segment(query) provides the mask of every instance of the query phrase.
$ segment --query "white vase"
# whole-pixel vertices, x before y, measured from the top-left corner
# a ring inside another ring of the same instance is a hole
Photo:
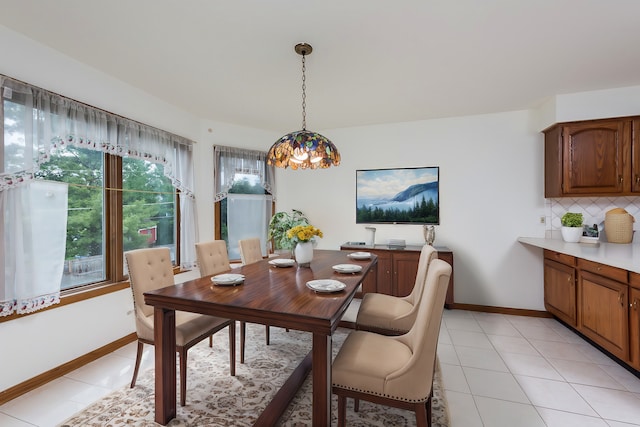
[[[296,244],[294,251],[295,259],[298,265],[302,267],[309,267],[311,262],[313,258],[314,245],[311,241],[309,242],[300,242]]]
[[[568,227],[562,226],[561,231],[564,242],[570,242],[572,243],[579,242],[582,236],[583,232],[583,227]]]

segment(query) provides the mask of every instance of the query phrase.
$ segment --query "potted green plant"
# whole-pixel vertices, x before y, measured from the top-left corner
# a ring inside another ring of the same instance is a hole
[[[561,231],[564,242],[579,242],[583,234],[583,213],[578,213],[566,212],[561,218],[561,223],[562,227]]]
[[[270,221],[268,229],[268,238],[273,240],[275,250],[286,250],[290,251],[293,249],[294,243],[287,235],[288,230],[298,225],[308,225],[309,223],[307,218],[301,211],[293,209],[289,212],[280,211],[274,214]]]

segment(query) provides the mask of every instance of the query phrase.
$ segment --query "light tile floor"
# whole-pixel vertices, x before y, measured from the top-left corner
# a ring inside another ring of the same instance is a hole
[[[535,426],[562,427],[607,427],[640,426],[640,380],[573,332],[555,320],[445,309],[439,342],[438,352],[452,427],[516,427]]]
[[[537,426],[560,427],[619,427],[640,426],[640,380],[555,320],[445,309],[440,337],[438,352],[452,427],[518,427]],[[55,426],[95,400],[130,383],[135,354],[135,342],[96,361],[35,390],[0,406],[0,427]],[[153,349],[147,345],[142,368],[152,367]],[[353,317],[353,309],[345,317]]]

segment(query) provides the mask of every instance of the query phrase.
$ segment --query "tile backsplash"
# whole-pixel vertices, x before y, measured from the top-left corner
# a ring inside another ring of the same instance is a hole
[[[546,217],[546,222],[545,237],[550,238],[561,238],[560,230],[561,226],[561,218],[567,211],[583,213],[584,219],[584,223],[589,225],[596,224],[600,224],[604,222],[606,212],[614,208],[623,208],[635,218],[633,229],[636,230],[640,229],[640,197],[584,197],[570,198],[553,198],[545,199]],[[633,243],[637,242],[636,234],[634,233]]]

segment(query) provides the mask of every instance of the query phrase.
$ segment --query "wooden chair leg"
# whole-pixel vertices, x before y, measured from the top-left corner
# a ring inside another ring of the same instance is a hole
[[[209,347],[212,348],[213,342],[213,335],[210,335],[209,338]]]
[[[359,401],[360,403],[359,399],[355,398],[354,399],[354,412],[358,412],[359,410]]]
[[[137,346],[137,351],[135,365],[132,379],[131,383],[130,388],[134,388],[136,382],[140,364],[143,351],[144,342],[138,341]]]
[[[432,415],[432,401],[431,397],[430,397],[425,404],[426,405],[427,421],[427,426],[431,427]]]
[[[269,325],[265,325],[265,331],[266,341],[266,345],[270,345],[270,329]]]
[[[229,323],[229,343],[230,365],[230,375],[235,377],[236,373],[236,359],[235,361],[236,355],[236,325],[234,320]]]
[[[180,405],[185,407],[186,403],[186,383],[187,371],[186,373],[187,367],[187,351],[183,347],[179,347],[178,350],[179,355],[180,383]]]
[[[242,321],[240,323],[240,363],[244,365],[245,359],[245,344],[246,326],[246,322]]]
[[[338,396],[338,427],[345,427],[346,423],[346,402],[347,398],[345,396],[339,395]]]
[[[429,420],[431,419],[427,420],[427,413],[426,406],[427,405],[418,403],[414,405],[414,407],[416,418],[416,426],[419,427],[428,427],[431,425]]]

